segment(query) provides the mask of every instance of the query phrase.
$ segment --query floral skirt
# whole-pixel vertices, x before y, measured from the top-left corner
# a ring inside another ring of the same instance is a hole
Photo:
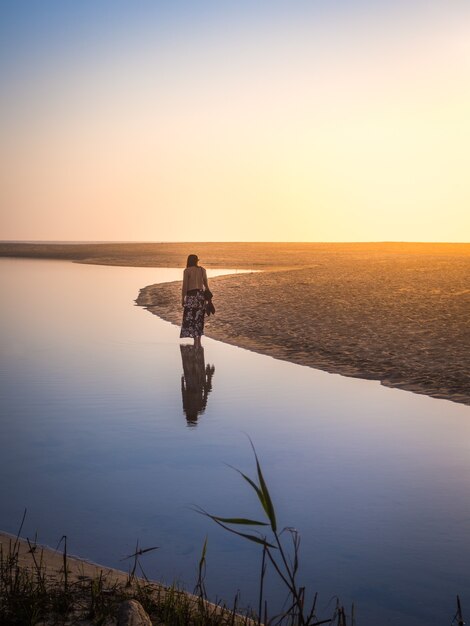
[[[194,290],[186,295],[184,308],[182,325],[180,335],[181,338],[189,337],[193,338],[202,336],[204,332],[205,300],[203,290]]]

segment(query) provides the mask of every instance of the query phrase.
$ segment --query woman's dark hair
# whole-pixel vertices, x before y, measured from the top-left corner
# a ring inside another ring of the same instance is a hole
[[[198,260],[199,260],[197,255],[193,254],[190,254],[187,259],[187,263],[186,267],[197,266]]]

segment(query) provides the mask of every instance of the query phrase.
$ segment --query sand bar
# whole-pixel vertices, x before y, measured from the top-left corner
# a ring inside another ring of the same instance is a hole
[[[197,253],[204,267],[213,268],[266,269],[277,268],[294,268],[309,267],[325,254],[333,261],[337,256],[358,255],[364,257],[371,257],[391,254],[393,255],[470,257],[470,244],[462,243],[289,243],[188,242],[166,243],[23,243],[0,242],[0,257],[59,259],[92,264],[152,267],[184,267],[187,255],[191,253]]]
[[[251,243],[199,243],[137,244],[0,244],[0,256],[39,258],[57,258],[89,263],[154,267],[183,267],[188,253],[197,252],[203,265],[209,268],[232,268],[265,270],[257,273],[220,277],[210,281],[218,314],[206,323],[206,334],[210,337],[281,359],[343,375],[379,380],[382,384],[470,405],[470,244],[354,243],[347,244]],[[147,286],[140,291],[137,303],[172,323],[181,324],[180,283]]]

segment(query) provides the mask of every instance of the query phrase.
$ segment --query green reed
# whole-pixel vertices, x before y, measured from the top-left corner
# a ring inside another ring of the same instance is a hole
[[[294,528],[286,527],[280,530],[278,524],[276,511],[254,446],[250,439],[256,466],[256,478],[252,479],[237,468],[233,468],[255,492],[265,519],[257,520],[245,517],[223,517],[211,514],[197,506],[196,510],[216,523],[227,531],[259,546],[261,550],[261,563],[258,602],[257,624],[287,626],[318,626],[322,624],[331,624],[337,626],[347,626],[347,616],[344,608],[338,601],[330,616],[324,619],[317,618],[317,594],[314,595],[313,600],[307,608],[306,603],[306,588],[298,583],[300,547],[300,535]],[[268,565],[272,567],[275,573],[282,582],[287,592],[286,610],[271,617],[268,614],[268,606],[264,596],[264,585]],[[352,607],[350,621],[351,626],[355,625],[354,607]],[[252,530],[245,530],[248,526]],[[244,527],[243,531],[237,528]]]
[[[210,514],[198,506],[196,510],[226,530],[256,545],[261,551],[257,615],[247,610],[241,615],[237,593],[231,606],[209,601],[205,583],[207,563],[207,537],[204,542],[198,565],[198,573],[194,594],[189,594],[175,585],[169,587],[150,583],[141,564],[141,557],[159,547],[141,548],[137,542],[135,552],[124,559],[133,559],[126,582],[118,582],[100,572],[94,577],[82,575],[70,577],[66,536],[61,537],[63,565],[58,577],[47,571],[43,551],[38,545],[36,536],[33,541],[27,540],[32,566],[20,565],[20,537],[26,514],[26,509],[16,538],[9,541],[8,547],[0,546],[0,625],[5,626],[34,626],[38,624],[71,624],[86,618],[98,626],[102,626],[115,618],[121,602],[132,598],[140,602],[155,624],[170,626],[317,626],[324,624],[335,626],[356,626],[354,604],[348,617],[338,598],[329,616],[321,619],[317,614],[317,593],[307,607],[307,589],[299,583],[300,537],[297,531],[290,527],[279,529],[276,511],[254,447],[250,439],[256,466],[255,480],[233,467],[255,493],[262,510],[263,519],[259,520],[243,517],[223,517]],[[270,566],[285,587],[287,594],[286,609],[270,617],[264,592],[266,574]],[[460,599],[457,595],[457,610],[451,625],[463,626],[464,622]],[[138,568],[143,578],[135,576]]]

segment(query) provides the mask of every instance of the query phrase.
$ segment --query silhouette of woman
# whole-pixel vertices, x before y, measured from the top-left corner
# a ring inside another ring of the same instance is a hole
[[[208,396],[212,389],[212,378],[215,371],[215,367],[210,365],[205,366],[204,351],[203,347],[196,347],[192,345],[180,345],[183,369],[183,375],[181,378],[181,387],[183,408],[187,421],[187,426],[196,426],[199,415],[204,413],[207,403]]]
[[[201,337],[204,333],[204,322],[206,305],[205,292],[209,292],[206,270],[197,264],[199,260],[196,254],[190,254],[187,259],[187,265],[183,274],[182,296],[183,316],[183,320],[180,335],[181,338],[189,337],[194,338],[194,346],[201,346]]]

